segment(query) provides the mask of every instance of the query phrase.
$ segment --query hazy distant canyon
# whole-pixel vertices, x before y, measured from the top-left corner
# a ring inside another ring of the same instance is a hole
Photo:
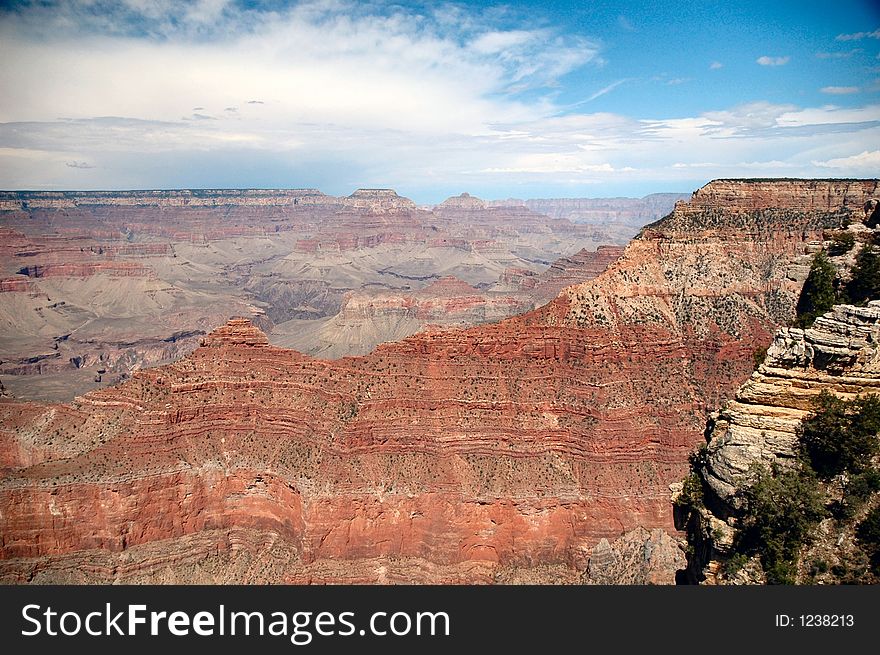
[[[545,303],[565,286],[594,277],[621,253],[621,248],[641,226],[667,213],[683,194],[658,194],[641,198],[482,201],[465,193],[433,207],[422,207],[388,189],[362,189],[340,199],[310,188],[287,190],[200,190],[105,192],[0,192],[0,384],[18,398],[66,400],[97,386],[122,380],[139,368],[175,360],[196,348],[203,335],[237,315],[253,318],[275,344],[330,358],[367,353],[380,343],[404,338],[426,327],[454,327],[499,320]]]

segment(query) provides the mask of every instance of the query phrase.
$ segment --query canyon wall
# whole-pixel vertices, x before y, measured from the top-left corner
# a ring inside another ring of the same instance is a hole
[[[208,335],[191,355],[166,366],[138,371],[124,384],[87,394],[64,406],[1,401],[0,576],[4,581],[115,581],[452,582],[672,582],[682,561],[669,498],[669,485],[686,474],[688,455],[701,440],[707,415],[751,375],[754,349],[768,344],[777,325],[790,321],[802,282],[791,274],[822,234],[856,216],[878,182],[862,183],[859,199],[851,182],[825,181],[820,192],[841,202],[821,209],[778,207],[749,199],[750,184],[739,185],[740,201],[697,209],[681,205],[668,217],[644,229],[615,262],[594,279],[566,288],[549,304],[522,315],[465,330],[427,330],[363,356],[326,362],[270,345],[265,335],[247,320],[235,319]],[[654,557],[635,578],[627,564],[639,550]],[[798,192],[799,186],[782,181],[770,199]]]

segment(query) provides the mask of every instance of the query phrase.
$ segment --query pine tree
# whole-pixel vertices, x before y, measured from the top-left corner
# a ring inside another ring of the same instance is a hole
[[[796,308],[797,315],[796,323],[799,327],[807,328],[812,325],[815,319],[831,309],[837,300],[834,284],[837,269],[824,253],[819,252],[815,257],[812,263],[810,271],[802,289]]]
[[[851,272],[851,279],[846,288],[846,292],[849,302],[856,304],[864,304],[873,299],[880,299],[880,253],[870,246],[865,246],[859,252]]]

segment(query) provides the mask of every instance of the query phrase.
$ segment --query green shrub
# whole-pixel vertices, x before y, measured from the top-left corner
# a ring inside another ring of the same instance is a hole
[[[851,271],[851,279],[846,286],[846,295],[849,302],[855,304],[866,304],[868,300],[880,299],[880,254],[872,246],[864,246],[857,255],[855,263]]]
[[[850,251],[855,245],[856,240],[854,234],[850,232],[842,232],[832,236],[832,244],[827,248],[829,255],[834,256],[838,256]]]
[[[754,368],[756,371],[764,362],[768,349],[767,347],[759,347],[753,352],[753,356]]]
[[[831,309],[837,300],[837,296],[835,288],[836,269],[825,254],[820,252],[814,257],[809,274],[802,289],[796,308],[796,325],[803,328],[810,327],[817,318]]]
[[[795,565],[800,550],[804,544],[809,543],[812,530],[825,516],[824,499],[813,471],[806,467],[781,472],[775,465],[771,471],[764,469],[758,473],[755,483],[744,493],[748,511],[744,519],[744,537],[747,547],[759,553],[769,584],[791,584],[794,580]]]
[[[703,495],[702,480],[698,473],[691,471],[691,473],[687,476],[683,482],[683,488],[681,493],[675,500],[676,505],[683,508],[703,508]]]
[[[824,390],[815,401],[815,413],[803,421],[799,429],[799,444],[801,451],[808,459],[812,467],[821,478],[827,480],[845,471],[854,474],[863,473],[870,465],[870,459],[880,448],[877,435],[880,430],[880,397],[873,395],[857,398],[850,402],[846,402]]]
[[[856,529],[856,537],[859,544],[870,558],[872,568],[876,573],[880,573],[880,507],[874,507],[858,525]]]

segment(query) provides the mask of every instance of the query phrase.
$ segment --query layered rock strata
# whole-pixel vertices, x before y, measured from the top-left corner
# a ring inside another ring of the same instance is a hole
[[[699,471],[704,487],[705,505],[693,519],[689,531],[695,544],[689,570],[692,579],[717,583],[721,560],[728,555],[738,523],[742,500],[739,492],[752,484],[755,466],[767,467],[776,462],[784,467],[797,456],[797,432],[802,420],[810,415],[815,399],[823,390],[848,400],[860,395],[880,392],[880,301],[870,301],[866,307],[838,305],[815,321],[810,329],[786,327],[778,330],[762,364],[737,392],[736,398],[710,419],[706,463]]]
[[[0,374],[20,398],[66,399],[129,374],[132,370],[183,356],[198,346],[198,336],[223,324],[230,315],[250,316],[268,330],[285,321],[328,321],[343,309],[344,299],[379,292],[403,299],[444,275],[455,275],[484,289],[494,284],[506,267],[517,266],[537,273],[561,254],[590,244],[593,236],[568,221],[545,217],[520,207],[513,211],[490,209],[441,216],[422,209],[390,189],[360,189],[341,199],[310,189],[285,190],[213,190],[89,192],[0,192]],[[432,312],[427,310],[422,318],[374,321],[369,338],[341,339],[332,353],[339,356],[366,352],[377,343],[404,337],[419,329]],[[494,295],[468,315],[467,304],[480,305],[479,300],[465,300],[456,322],[468,323],[468,317],[498,319],[530,306],[512,290],[508,300]]]

